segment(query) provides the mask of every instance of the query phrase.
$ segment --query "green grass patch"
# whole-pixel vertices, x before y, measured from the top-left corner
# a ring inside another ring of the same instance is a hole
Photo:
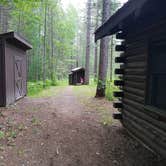
[[[79,96],[82,97],[80,96],[87,97],[94,97],[96,92],[96,85],[84,85],[80,86],[73,86],[73,90],[75,94],[79,97]]]
[[[35,98],[48,97],[55,96],[60,93],[62,92],[65,87],[66,86],[50,86],[52,87],[48,87],[39,91],[35,93],[28,93],[28,96],[31,97]]]
[[[113,95],[114,90],[115,91],[119,91],[119,88],[115,86],[114,86],[113,82],[107,81],[106,85],[106,89],[105,93],[106,95],[106,99],[110,101],[113,101],[115,98]]]

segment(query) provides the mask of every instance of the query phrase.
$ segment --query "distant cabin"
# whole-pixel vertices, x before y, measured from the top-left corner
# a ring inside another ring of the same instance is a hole
[[[70,73],[69,74],[69,85],[83,85],[85,80],[85,69],[81,67],[76,68],[72,69]]]
[[[114,118],[120,119],[123,124],[129,133],[150,149],[166,158],[166,0],[130,0],[112,16],[100,27],[95,31],[95,39],[96,41],[106,36],[116,34],[117,39],[121,39],[122,41],[121,45],[116,45],[116,51],[121,52],[120,56],[115,59],[115,62],[120,64],[120,68],[116,69],[115,72],[119,77],[119,79],[115,81],[115,85],[119,87],[120,91],[114,92],[114,96],[120,101],[114,103],[114,107],[119,109],[119,114],[114,114]]]
[[[20,36],[14,32],[10,32],[8,33],[0,34],[0,106],[2,107],[12,104],[17,100],[27,95],[27,60],[26,51],[33,48],[32,47],[25,39],[24,39]]]

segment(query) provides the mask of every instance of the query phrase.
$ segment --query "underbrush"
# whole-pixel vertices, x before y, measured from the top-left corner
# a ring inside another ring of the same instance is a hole
[[[112,83],[114,82],[107,81],[106,86],[106,92],[105,90],[106,99],[110,101],[112,101],[116,98],[113,96],[113,94],[114,91],[118,91],[119,89]]]
[[[40,93],[45,90],[47,90],[52,87],[61,86],[66,86],[67,84],[67,80],[53,81],[47,79],[45,82],[45,83],[44,85],[43,81],[32,82],[28,82],[28,96],[40,96]]]

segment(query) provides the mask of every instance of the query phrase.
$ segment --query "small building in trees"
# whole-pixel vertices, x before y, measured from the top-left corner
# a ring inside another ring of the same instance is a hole
[[[166,9],[165,11],[166,1],[162,0],[130,0],[112,16],[100,27],[96,30],[95,35],[96,41],[106,36],[116,34],[117,38],[122,40],[121,45],[116,45],[116,50],[121,52],[120,56],[115,59],[116,63],[120,63],[120,68],[115,70],[115,74],[119,75],[119,80],[116,80],[114,84],[120,88],[120,91],[114,92],[114,96],[118,98],[118,102],[114,103],[114,107],[119,109],[119,114],[114,114],[114,118],[119,119],[131,134],[150,149],[164,157],[166,157],[166,97],[165,99],[166,91],[166,20]]]
[[[81,67],[77,67],[79,68],[75,68],[71,70],[71,73],[69,73],[69,85],[83,85],[85,81],[85,69]]]
[[[0,106],[5,106],[9,105],[13,103],[17,100],[23,97],[27,94],[27,62],[26,51],[33,48],[32,47],[25,39],[24,39],[14,32],[8,32],[10,33],[0,34]]]

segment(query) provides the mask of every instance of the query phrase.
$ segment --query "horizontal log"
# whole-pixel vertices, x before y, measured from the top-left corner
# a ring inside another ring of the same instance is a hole
[[[113,113],[113,118],[118,120],[122,120],[122,113]]]
[[[122,74],[123,76],[124,73],[124,69],[115,69],[115,74]]]
[[[123,106],[122,102],[114,102],[113,105],[114,108],[123,108]]]
[[[146,54],[145,53],[141,53],[143,54],[139,54],[134,56],[126,56],[126,61],[125,59],[126,63],[135,62],[141,62],[146,61]]]
[[[117,91],[113,93],[114,95],[114,97],[123,97],[124,95],[123,91]]]
[[[138,89],[124,86],[124,88],[123,88],[125,92],[128,92],[135,95],[144,97],[145,95],[145,91],[143,90]]]
[[[116,35],[116,39],[119,39],[124,40],[126,37],[126,33],[122,32],[118,32]]]
[[[128,93],[129,92],[124,92],[124,98],[127,99],[132,100],[139,103],[144,104],[145,104],[145,97],[141,97],[134,94]]]
[[[144,48],[140,48],[135,50],[131,50],[127,47],[125,51],[125,55],[129,57],[137,56],[141,54],[145,54],[147,50]]]
[[[124,79],[126,80],[124,81],[128,81],[141,82],[145,82],[146,78],[146,76],[130,75],[125,75]]]
[[[157,127],[165,131],[166,133],[166,125],[165,121],[161,121],[158,119],[158,115],[157,115],[153,113],[153,114],[149,111],[148,111],[143,108],[136,108],[127,104],[123,103],[123,108],[124,108],[123,112],[124,111],[130,112],[134,114],[140,118],[145,120],[150,123],[152,123]]]
[[[154,139],[154,138],[151,134],[151,133],[146,130],[143,128],[142,128],[133,121],[129,120],[131,119],[125,116],[123,116],[123,123],[126,129],[130,132],[131,132],[134,137],[137,137],[135,138],[141,142],[139,143],[141,143],[147,148],[151,150],[152,149],[156,152],[160,153],[161,155],[165,156],[166,152],[165,147],[161,145],[158,145],[157,141],[159,142],[161,142],[157,140],[159,139]]]
[[[130,75],[146,75],[146,69],[144,68],[134,68],[130,69],[132,68],[127,69],[129,68],[125,69],[125,74]]]
[[[144,108],[144,104],[134,101],[131,99],[124,98],[123,101],[124,104],[127,105],[132,106],[130,107],[136,108],[140,110],[143,110]]]
[[[145,88],[145,84],[146,86],[145,81],[141,82],[133,81],[127,81],[126,79],[125,84],[125,86],[132,88],[141,89],[139,90],[144,90]]]
[[[115,59],[115,63],[124,63],[125,61],[125,57],[116,57]]]
[[[114,83],[115,86],[124,86],[124,81],[120,80],[115,80]]]
[[[157,145],[162,147],[165,148],[166,148],[165,140],[166,134],[165,132],[159,129],[155,126],[148,122],[139,118],[136,116],[125,111],[124,114],[125,118],[129,123],[130,121],[132,126],[134,124],[133,128],[134,126],[135,128],[136,126],[135,131],[137,127],[138,128],[140,129],[136,131],[145,132],[142,134],[148,138],[149,136],[152,142],[153,140],[153,144],[157,144]],[[159,140],[161,141],[158,141]]]
[[[130,63],[126,63],[125,66],[127,68],[146,68],[147,64],[146,62],[132,62]]]
[[[124,51],[126,50],[126,46],[124,45],[116,45],[115,50],[115,51],[119,52]]]

